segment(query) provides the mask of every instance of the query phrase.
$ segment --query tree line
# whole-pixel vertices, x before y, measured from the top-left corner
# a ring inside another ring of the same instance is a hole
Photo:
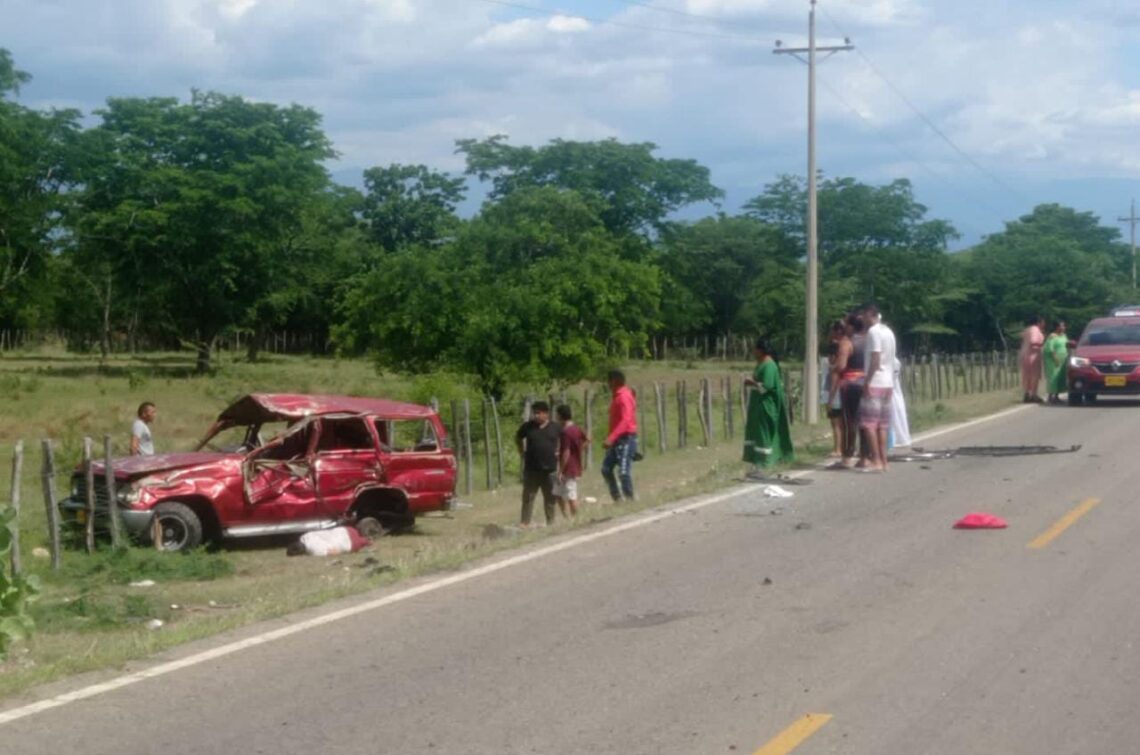
[[[806,181],[782,176],[734,214],[724,212],[707,168],[692,160],[662,158],[652,143],[553,141],[541,146],[518,146],[501,136],[457,142],[466,170],[457,177],[420,165],[395,164],[367,169],[359,189],[334,183],[326,165],[338,156],[314,109],[197,90],[188,97],[112,98],[88,120],[76,109],[35,110],[19,103],[19,88],[31,78],[0,48],[0,329],[65,329],[78,349],[110,350],[112,339],[125,335],[197,350],[199,368],[207,370],[218,338],[248,333],[252,360],[263,334],[284,328],[319,333],[341,353],[372,356],[381,368],[412,372],[449,371],[470,375],[493,393],[516,381],[538,384],[581,379],[617,355],[643,355],[654,336],[701,337],[762,333],[787,354],[799,354],[803,346]],[[821,304],[824,316],[835,316],[870,298],[882,305],[907,350],[1004,348],[1026,318],[1036,312],[1077,325],[1133,294],[1124,284],[1132,263],[1117,231],[1091,214],[1054,204],[1041,205],[965,252],[947,252],[958,233],[949,221],[931,218],[906,179],[875,186],[850,178],[825,178],[820,185]],[[457,212],[474,190],[484,199],[471,218]],[[679,221],[696,207],[708,208],[701,220]]]

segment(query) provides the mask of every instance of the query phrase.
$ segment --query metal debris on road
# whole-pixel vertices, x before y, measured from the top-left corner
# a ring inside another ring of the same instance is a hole
[[[1002,457],[1077,453],[1083,446],[1077,444],[1066,448],[1053,446],[1037,445],[981,446],[970,446],[941,450],[929,450],[918,448],[909,453],[892,454],[888,457],[888,461],[902,463],[952,459],[958,457]]]

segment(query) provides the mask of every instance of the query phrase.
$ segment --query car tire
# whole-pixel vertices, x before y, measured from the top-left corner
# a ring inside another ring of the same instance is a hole
[[[157,505],[154,510],[154,516],[161,531],[161,550],[172,551],[188,551],[199,547],[203,541],[203,530],[201,521],[197,514],[187,505],[175,502],[168,502]],[[154,532],[152,528],[150,536],[153,544]]]
[[[355,527],[362,536],[371,539],[376,539],[385,535],[388,531],[380,519],[373,516],[362,516],[357,519],[355,523]]]
[[[1081,406],[1083,402],[1083,398],[1082,394],[1075,392],[1068,392],[1068,404],[1073,407],[1077,407]]]

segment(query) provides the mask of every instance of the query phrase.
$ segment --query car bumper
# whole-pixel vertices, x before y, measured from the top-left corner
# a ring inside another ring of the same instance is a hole
[[[153,512],[148,510],[141,511],[128,509],[119,509],[119,516],[126,532],[134,537],[148,532],[153,516]],[[69,497],[60,502],[59,508],[63,525],[86,525],[87,507],[86,501],[80,498]],[[101,524],[98,520],[106,520],[108,513],[107,508],[99,507],[95,511],[97,525]]]
[[[1140,374],[1136,373],[1125,375],[1105,375],[1093,370],[1070,370],[1068,374],[1068,384],[1071,391],[1086,394],[1121,395],[1140,395]]]

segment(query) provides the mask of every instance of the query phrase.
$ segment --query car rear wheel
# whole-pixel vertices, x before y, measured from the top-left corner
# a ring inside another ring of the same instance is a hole
[[[365,537],[375,539],[383,536],[413,529],[415,525],[415,517],[410,515],[385,514],[360,516],[356,521],[355,528]]]
[[[157,535],[160,544],[159,549],[167,551],[185,551],[194,549],[201,545],[203,538],[203,532],[201,520],[189,506],[176,502],[160,503],[154,510],[155,521],[151,534],[152,542]]]

